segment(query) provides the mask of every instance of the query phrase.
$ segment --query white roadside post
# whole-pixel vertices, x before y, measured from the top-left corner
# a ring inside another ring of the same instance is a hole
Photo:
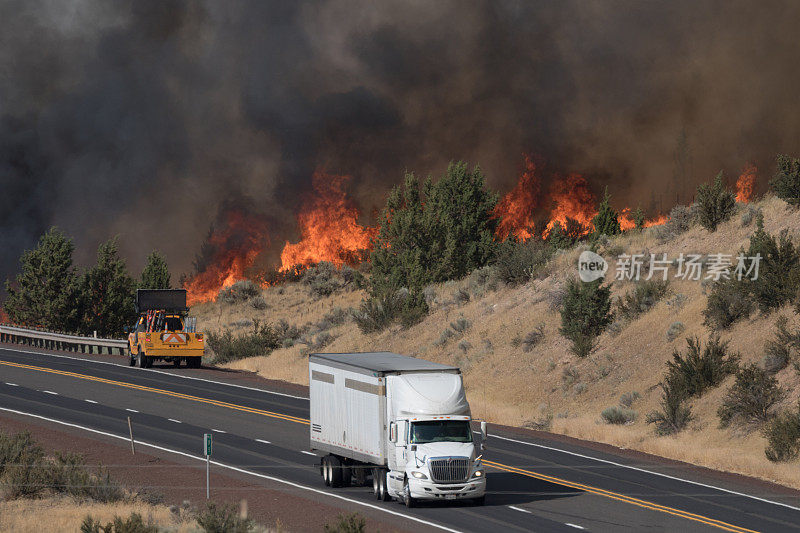
[[[206,493],[207,499],[210,499],[210,457],[212,453],[212,434],[207,432],[204,436],[204,450],[206,457]]]

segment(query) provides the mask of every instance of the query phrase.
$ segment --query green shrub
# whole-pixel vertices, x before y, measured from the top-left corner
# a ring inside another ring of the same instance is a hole
[[[362,333],[370,333],[382,331],[394,323],[399,322],[405,327],[409,327],[419,322],[427,315],[428,305],[422,292],[411,293],[407,290],[401,289],[363,300],[359,309],[353,313],[354,319]]]
[[[311,297],[318,298],[329,296],[344,286],[344,284],[339,278],[339,273],[336,267],[331,262],[322,261],[306,270],[301,278],[301,282],[310,288]]]
[[[777,168],[775,176],[770,182],[770,186],[776,196],[784,200],[791,205],[795,207],[800,207],[800,159],[794,158],[784,155],[777,155]]]
[[[796,458],[800,453],[800,408],[796,411],[786,411],[779,414],[764,426],[764,434],[769,444],[765,450],[765,454],[768,460],[775,462],[789,461]]]
[[[765,231],[763,225],[763,217],[759,216],[756,223],[757,227],[750,239],[749,247],[745,255],[749,257],[755,257],[758,253],[761,258],[757,279],[746,282],[758,306],[762,313],[767,313],[784,305],[794,299],[797,294],[797,288],[800,284],[800,251],[795,247],[786,230],[782,231],[777,239]]]
[[[765,346],[764,369],[770,373],[776,373],[786,367],[793,357],[800,349],[800,332],[793,332],[789,330],[788,324],[788,320],[785,316],[781,316],[776,321],[775,325],[776,329],[774,339],[768,340]]]
[[[521,340],[521,344],[523,348],[523,352],[527,353],[533,350],[536,346],[540,344],[544,338],[544,331],[545,327],[544,322],[538,325]]]
[[[456,290],[454,297],[454,300],[457,305],[463,305],[469,302],[471,298],[469,291],[465,287],[461,287]]]
[[[578,357],[585,357],[591,352],[595,345],[595,339],[611,323],[613,316],[611,312],[610,286],[602,286],[602,278],[588,283],[573,279],[568,282],[561,313],[561,326],[558,332],[572,342],[572,350]]]
[[[253,308],[257,310],[265,310],[268,306],[266,301],[263,296],[259,295],[260,296],[256,296],[250,300],[250,303]]]
[[[618,307],[620,315],[629,320],[632,320],[651,309],[663,298],[669,293],[669,281],[652,279],[638,282],[632,291],[629,291],[623,296],[618,299]]]
[[[455,321],[451,322],[450,326],[452,330],[460,334],[465,333],[472,325],[470,321],[462,316]]]
[[[656,425],[656,433],[662,436],[675,434],[685,429],[694,418],[691,412],[691,408],[688,404],[686,391],[682,383],[675,383],[668,379],[659,384],[662,390],[662,394],[659,409],[648,414],[646,418],[646,423]]]
[[[236,282],[229,287],[221,289],[218,295],[218,301],[228,304],[234,304],[246,301],[261,294],[260,288],[251,280],[242,280]]]
[[[606,408],[602,411],[601,416],[606,423],[618,425],[633,423],[637,416],[636,411],[631,409],[619,406],[614,406]]]
[[[339,514],[336,520],[333,524],[326,523],[323,530],[327,533],[366,533],[366,521],[357,511],[356,513],[346,514]]]
[[[727,392],[717,413],[720,419],[721,427],[727,427],[733,423],[752,424],[763,424],[772,416],[771,409],[786,397],[786,393],[778,384],[778,380],[753,363],[742,368],[737,372],[735,383]]]
[[[211,502],[196,516],[197,523],[205,533],[247,533],[253,530],[255,526],[254,520],[247,518],[241,518],[235,506],[225,504],[221,505]]]
[[[715,330],[722,330],[727,329],[737,321],[749,317],[752,313],[755,306],[753,298],[750,293],[749,281],[736,279],[732,276],[729,280],[721,279],[713,283],[711,291],[708,298],[706,307],[703,312],[704,324]]]
[[[631,392],[622,394],[619,400],[620,405],[624,407],[630,408],[637,400],[641,398],[641,396],[636,390]]]
[[[590,228],[585,227],[579,221],[567,216],[563,227],[560,221],[555,221],[545,241],[552,251],[564,249],[569,249],[576,245],[579,241],[584,240],[585,236]]]
[[[498,250],[497,257],[494,265],[499,279],[510,286],[526,283],[532,279],[540,268],[545,265],[552,255],[552,248],[548,246],[541,240],[533,238],[523,242],[514,241],[510,239],[501,244]]]
[[[273,350],[279,347],[285,338],[284,334],[268,323],[261,325],[258,320],[254,320],[251,332],[234,335],[228,328],[221,333],[207,333],[207,342],[215,354],[214,363],[223,363],[254,356],[268,355]]]
[[[696,207],[692,206],[677,205],[671,209],[667,222],[661,225],[650,228],[657,240],[662,244],[670,241],[689,230],[697,221],[697,211]]]
[[[671,323],[666,333],[666,338],[668,342],[673,342],[679,336],[683,333],[685,329],[685,325],[680,321],[676,321]]]
[[[758,216],[763,214],[760,208],[757,208],[751,204],[747,204],[743,213],[741,217],[741,226],[746,227],[750,226],[756,219],[757,221]]]
[[[687,396],[700,396],[709,388],[716,386],[728,375],[735,373],[738,369],[739,354],[735,353],[728,354],[728,342],[722,342],[718,336],[710,336],[704,348],[698,338],[687,338],[688,349],[684,356],[676,349],[673,353],[673,360],[667,362],[667,381],[675,386],[676,390],[684,390]]]
[[[94,520],[91,516],[87,516],[82,523],[80,531],[83,533],[158,533],[159,529],[156,525],[149,523],[145,523],[140,514],[133,512],[126,520],[116,515],[113,521],[103,526],[99,520]]]
[[[735,195],[730,191],[726,189],[722,181],[722,173],[720,172],[714,179],[713,185],[703,184],[698,187],[697,192],[697,199],[699,219],[702,226],[713,233],[717,229],[718,225],[728,220],[735,210]]]

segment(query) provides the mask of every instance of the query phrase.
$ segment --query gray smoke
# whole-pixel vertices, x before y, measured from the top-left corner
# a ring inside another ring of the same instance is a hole
[[[76,239],[79,263],[91,262],[97,243],[117,233],[131,268],[138,269],[151,248],[162,249],[176,274],[189,271],[211,223],[220,220],[220,209],[254,210],[271,223],[270,260],[285,240],[297,238],[293,218],[316,167],[353,175],[352,194],[365,214],[381,205],[386,191],[409,169],[423,175],[440,173],[451,159],[480,163],[493,186],[505,191],[514,184],[524,153],[532,153],[546,164],[545,174],[581,172],[597,187],[608,184],[616,202],[666,210],[677,200],[688,201],[694,186],[723,168],[733,180],[746,161],[757,164],[762,191],[777,152],[797,153],[800,130],[799,70],[800,44],[794,35],[800,9],[798,2],[650,2],[532,1],[311,2],[140,0],[126,4],[92,0],[7,0],[0,3],[0,191],[0,279],[14,274],[19,251],[32,246],[40,233],[55,223]]]

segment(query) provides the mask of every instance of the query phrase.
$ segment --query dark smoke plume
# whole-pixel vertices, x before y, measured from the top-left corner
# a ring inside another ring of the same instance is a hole
[[[271,242],[276,246],[297,235],[292,219],[316,167],[354,175],[353,192],[364,213],[370,213],[407,168],[423,175],[441,172],[451,159],[481,163],[493,186],[506,190],[514,183],[524,153],[535,154],[555,173],[582,172],[598,188],[607,183],[616,201],[657,209],[688,201],[695,185],[723,169],[733,178],[748,160],[758,165],[762,190],[777,152],[797,153],[800,145],[799,42],[795,36],[800,2],[648,2],[536,1],[312,2],[139,0],[125,4],[94,0],[63,2],[8,0],[0,4],[0,199],[0,278],[14,274],[18,254],[54,223],[75,238],[81,264],[91,260],[97,243],[119,233],[123,253],[137,270],[151,248],[165,251],[176,274],[187,271],[218,211],[244,197],[240,209],[254,209],[275,222]]]

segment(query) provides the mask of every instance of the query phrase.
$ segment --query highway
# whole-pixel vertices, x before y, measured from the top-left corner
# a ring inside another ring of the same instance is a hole
[[[199,457],[202,433],[215,432],[214,466],[232,468],[269,479],[280,479],[295,491],[300,488],[339,496],[337,505],[355,511],[372,506],[407,518],[398,527],[429,531],[676,531],[800,531],[800,499],[792,492],[732,476],[706,475],[703,470],[662,461],[638,459],[572,443],[522,435],[492,425],[484,459],[488,469],[486,506],[477,507],[466,504],[451,505],[439,502],[408,510],[394,502],[376,502],[369,487],[326,488],[315,465],[319,461],[309,452],[307,398],[267,389],[268,385],[245,387],[229,382],[224,372],[164,368],[143,369],[128,367],[122,358],[109,356],[107,363],[69,353],[60,354],[14,345],[0,345],[0,406],[2,410],[28,414],[124,438],[128,435],[127,416],[132,417],[137,441]]]

